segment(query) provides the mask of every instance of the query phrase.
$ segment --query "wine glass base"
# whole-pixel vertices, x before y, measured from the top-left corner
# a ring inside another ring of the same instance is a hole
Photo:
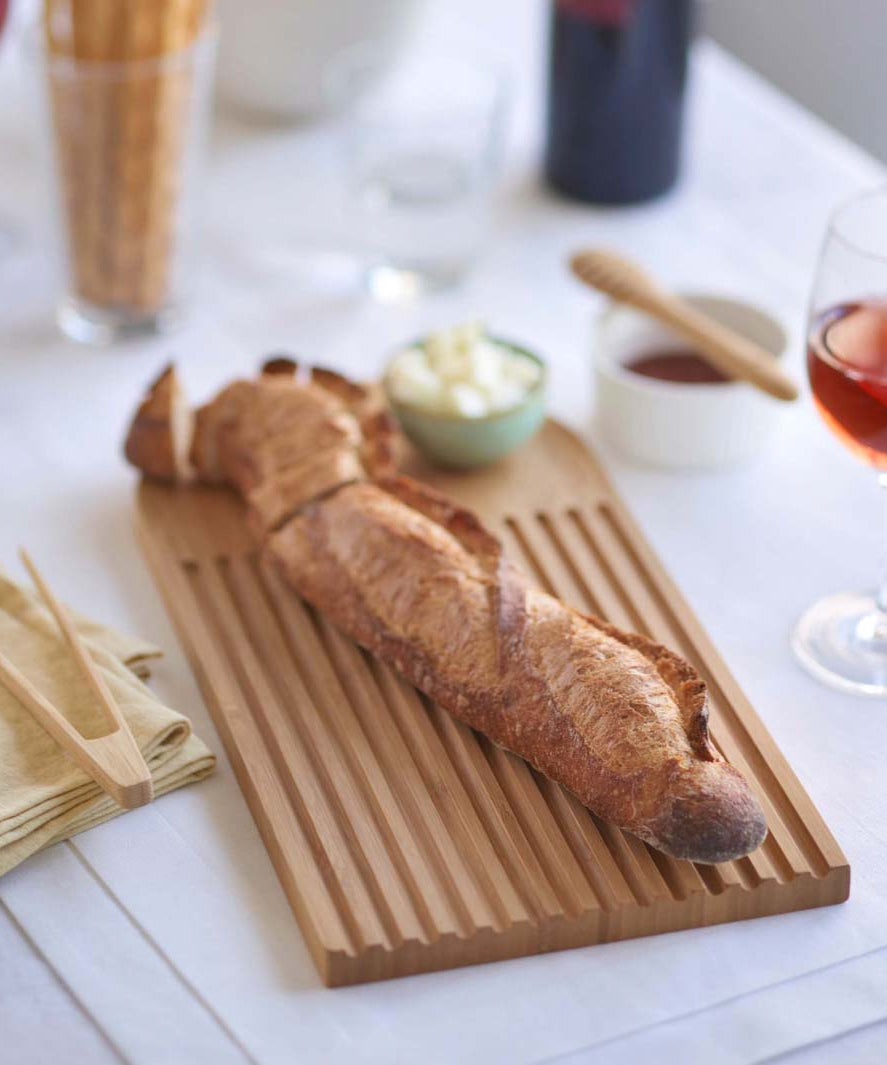
[[[124,308],[107,308],[99,307],[74,297],[65,300],[58,309],[57,320],[60,329],[67,337],[81,343],[105,345],[132,338],[145,337],[169,332],[177,327],[181,320],[180,308],[170,306],[154,312],[137,312]]]
[[[792,635],[792,648],[803,667],[820,681],[843,691],[862,695],[887,696],[887,617],[878,611],[874,596],[855,593],[838,593],[817,602],[801,617]]]

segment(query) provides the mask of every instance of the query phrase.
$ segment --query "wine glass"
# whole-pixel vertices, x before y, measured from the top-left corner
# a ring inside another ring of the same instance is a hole
[[[821,252],[810,305],[808,341],[808,374],[817,409],[828,427],[849,450],[876,471],[887,509],[887,187],[859,195],[838,208],[831,217]],[[887,695],[887,544],[880,582],[875,593],[838,593],[816,603],[803,615],[794,632],[793,647],[802,664],[819,679],[852,693]]]

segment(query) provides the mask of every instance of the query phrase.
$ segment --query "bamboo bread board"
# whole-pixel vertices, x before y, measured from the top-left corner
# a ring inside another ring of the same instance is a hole
[[[444,473],[413,464],[412,473],[477,511],[538,584],[581,609],[668,645],[691,661],[710,685],[713,741],[724,756],[742,771],[762,802],[770,832],[762,848],[744,859],[711,867],[672,859],[597,819],[567,792],[459,723],[338,632],[260,563],[238,500],[227,490],[142,483],[138,495],[138,534],[256,821],[324,981],[331,987],[832,904],[848,898],[850,873],[846,859],[785,760],[582,442],[558,424],[550,421],[528,446],[498,466],[472,473]]]

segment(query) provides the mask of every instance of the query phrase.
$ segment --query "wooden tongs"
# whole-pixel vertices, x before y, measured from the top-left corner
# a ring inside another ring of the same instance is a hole
[[[124,808],[131,809],[145,804],[153,800],[153,785],[149,769],[128,725],[101,674],[62,604],[56,599],[25,551],[21,549],[20,556],[43,600],[58,624],[82,673],[99,701],[111,731],[104,735],[89,739],[82,736],[60,712],[45,698],[2,652],[0,652],[0,681],[33,715],[41,725],[90,777]]]

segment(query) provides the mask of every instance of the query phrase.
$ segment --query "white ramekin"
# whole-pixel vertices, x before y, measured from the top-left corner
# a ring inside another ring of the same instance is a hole
[[[688,344],[664,326],[623,305],[610,304],[598,319],[594,343],[597,423],[603,433],[625,454],[645,464],[675,468],[714,468],[741,462],[762,449],[783,411],[784,404],[748,384],[737,382],[690,384],[667,382],[639,375],[625,368],[625,363],[646,352],[688,348]],[[788,345],[784,326],[762,308],[734,298],[699,293],[681,293],[688,302],[759,344],[779,359]]]

